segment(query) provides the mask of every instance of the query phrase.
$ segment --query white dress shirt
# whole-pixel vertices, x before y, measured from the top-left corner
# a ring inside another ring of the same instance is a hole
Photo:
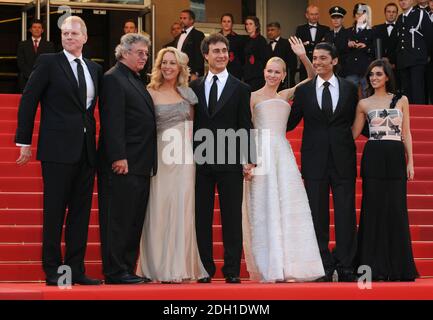
[[[333,109],[334,113],[337,106],[339,98],[339,83],[337,78],[334,74],[328,81],[330,83],[329,88],[331,94]],[[322,109],[322,96],[324,87],[323,83],[326,81],[319,76],[317,76],[316,83],[316,94],[318,103],[320,108]]]
[[[191,31],[194,27],[193,25],[185,30],[187,32],[185,33],[181,33],[177,46],[177,49],[181,51],[182,48],[185,40]]]
[[[389,23],[387,22],[386,24],[388,36],[390,36],[394,27],[395,27],[395,22],[391,23]]]
[[[213,76],[215,75],[218,77],[217,84],[218,89],[217,92],[217,99],[218,101],[227,81],[229,74],[226,68],[225,70],[218,74],[214,74],[210,71],[208,73],[205,80],[205,94],[207,105],[209,105],[209,98],[211,87],[213,83]]]
[[[317,31],[317,26],[318,28],[317,24],[310,24],[309,22],[309,26],[315,26],[315,28],[311,28],[309,29],[312,41],[315,42]]]
[[[272,51],[274,51],[278,41],[279,41],[280,37],[281,36],[277,37],[271,45],[272,49]]]
[[[86,106],[87,110],[90,107],[95,96],[95,91],[94,84],[87,66],[81,55],[77,58],[80,59],[80,60],[83,67],[84,74],[86,82],[87,95]],[[73,61],[78,57],[76,57],[65,50],[63,50],[64,53],[66,57],[69,62],[78,84],[77,61]]]

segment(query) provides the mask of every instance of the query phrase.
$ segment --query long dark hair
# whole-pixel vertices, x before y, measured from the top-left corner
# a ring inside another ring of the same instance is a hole
[[[256,34],[260,34],[261,32],[261,27],[259,18],[256,16],[247,16],[244,21],[245,24],[246,20],[252,20],[254,23],[256,27]]]
[[[368,68],[365,75],[367,83],[367,87],[366,92],[367,92],[367,96],[370,96],[374,94],[374,89],[371,84],[369,77],[369,76],[371,72],[374,67],[382,67],[385,73],[388,78],[388,80],[386,83],[386,91],[390,93],[395,93],[395,78],[393,70],[391,64],[385,59],[378,59],[371,62],[371,63]]]

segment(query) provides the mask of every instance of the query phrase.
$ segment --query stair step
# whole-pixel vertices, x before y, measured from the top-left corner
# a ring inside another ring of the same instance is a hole
[[[0,226],[0,243],[37,243],[42,242],[42,226],[38,225],[31,225],[27,226],[23,225],[11,226],[6,226]],[[412,241],[433,241],[433,225],[411,225],[410,227],[411,237]],[[88,242],[100,242],[99,231],[99,225],[89,225]],[[221,225],[213,225],[213,241],[222,242],[222,232]],[[335,241],[334,232],[334,226],[330,226],[330,241]]]
[[[39,281],[44,281],[45,277],[42,268],[41,263],[0,263],[0,282],[11,281],[10,279],[13,279],[18,282]],[[417,259],[415,260],[418,271],[422,277],[433,277],[433,259]],[[102,262],[86,262],[86,273],[91,277],[103,279],[102,270]],[[215,260],[216,270],[215,279],[219,279],[223,278],[221,270],[223,264],[223,260]],[[246,267],[245,261],[241,261],[241,270],[240,277],[246,279],[249,277]]]
[[[23,243],[15,244],[17,243],[10,244],[0,243],[0,261],[4,262],[40,262],[42,255],[42,243]],[[415,241],[412,243],[414,258],[426,258],[433,259],[433,241]],[[88,243],[86,253],[86,261],[100,261],[101,259],[100,243]],[[224,251],[222,242],[214,242],[213,248],[214,259],[223,259]],[[64,252],[65,246],[62,242],[62,255],[64,256],[65,250]],[[334,242],[330,243],[330,248],[334,248],[335,244]]]
[[[32,176],[34,177],[27,176],[23,177],[11,176],[13,177],[5,176],[0,176],[0,192],[43,192],[42,176]],[[420,180],[409,181],[407,186],[408,188],[408,194],[433,194],[433,179],[424,181]],[[362,180],[358,177],[356,184],[356,192],[361,194],[362,188]],[[40,169],[40,162],[33,162],[26,165],[27,166],[33,166],[37,170],[38,166]],[[94,191],[97,192],[96,180],[95,183],[95,187]],[[16,171],[17,170],[21,170],[21,167],[17,167]],[[416,178],[419,178],[417,173]],[[15,166],[11,164],[10,166]],[[1,167],[1,161],[0,164]]]
[[[42,209],[0,209],[0,225],[8,226],[19,225],[42,225],[43,222]],[[408,209],[409,217],[409,221],[411,225],[433,225],[433,209]],[[99,225],[98,213],[98,209],[92,209],[90,217],[90,225]],[[214,214],[213,225],[221,225],[221,217],[219,209],[214,209]],[[333,208],[330,211],[330,222],[332,226],[334,223],[334,217]],[[360,209],[356,209],[356,213],[358,222],[359,221]]]

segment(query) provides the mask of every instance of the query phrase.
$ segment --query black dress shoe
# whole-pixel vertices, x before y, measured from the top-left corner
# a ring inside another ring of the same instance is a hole
[[[356,275],[351,271],[337,271],[338,275],[338,282],[356,282],[358,279]]]
[[[126,273],[121,276],[117,277],[111,277],[107,276],[105,282],[107,284],[138,284],[147,282],[151,282],[152,280],[148,278],[139,277],[139,276],[132,274]]]
[[[199,283],[211,283],[211,277],[203,277],[205,278],[201,278],[196,281]]]
[[[233,276],[229,276],[225,278],[226,283],[241,283],[241,281],[239,277]]]
[[[333,282],[333,280],[332,275],[327,274],[327,275],[321,277],[315,280],[315,282]]]
[[[58,280],[59,280],[59,276],[56,276],[52,277],[47,277],[46,280],[46,285],[49,286],[57,286],[59,285]]]
[[[102,283],[102,281],[98,279],[94,279],[90,278],[85,275],[83,275],[73,278],[72,283],[72,284],[87,285],[101,285]]]

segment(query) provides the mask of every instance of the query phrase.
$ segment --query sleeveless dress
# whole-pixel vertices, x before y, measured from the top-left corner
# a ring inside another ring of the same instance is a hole
[[[254,170],[254,175],[251,182],[245,182],[243,210],[243,228],[244,250],[247,266],[251,279],[265,282],[300,281],[312,281],[325,275],[315,233],[306,191],[291,147],[286,138],[286,124],[291,110],[289,103],[281,99],[268,99],[255,105],[253,123],[258,132],[256,136],[259,164]]]
[[[398,109],[394,108],[400,96],[394,96],[389,108],[368,111],[367,120],[369,124],[370,137],[364,148],[361,164],[362,188],[362,200],[360,222],[358,236],[358,265],[371,267],[373,280],[396,281],[413,281],[418,275],[413,257],[408,217],[407,202],[407,180],[405,150],[401,135],[402,124],[404,114]]]
[[[197,245],[195,227],[195,166],[193,162],[192,135],[192,122],[191,105],[197,104],[197,98],[191,88],[178,88],[183,98],[181,102],[174,104],[155,105],[155,111],[157,126],[158,174],[151,178],[149,198],[140,246],[140,256],[137,273],[157,281],[172,282],[179,282],[207,277],[208,275],[203,266],[200,259]]]

